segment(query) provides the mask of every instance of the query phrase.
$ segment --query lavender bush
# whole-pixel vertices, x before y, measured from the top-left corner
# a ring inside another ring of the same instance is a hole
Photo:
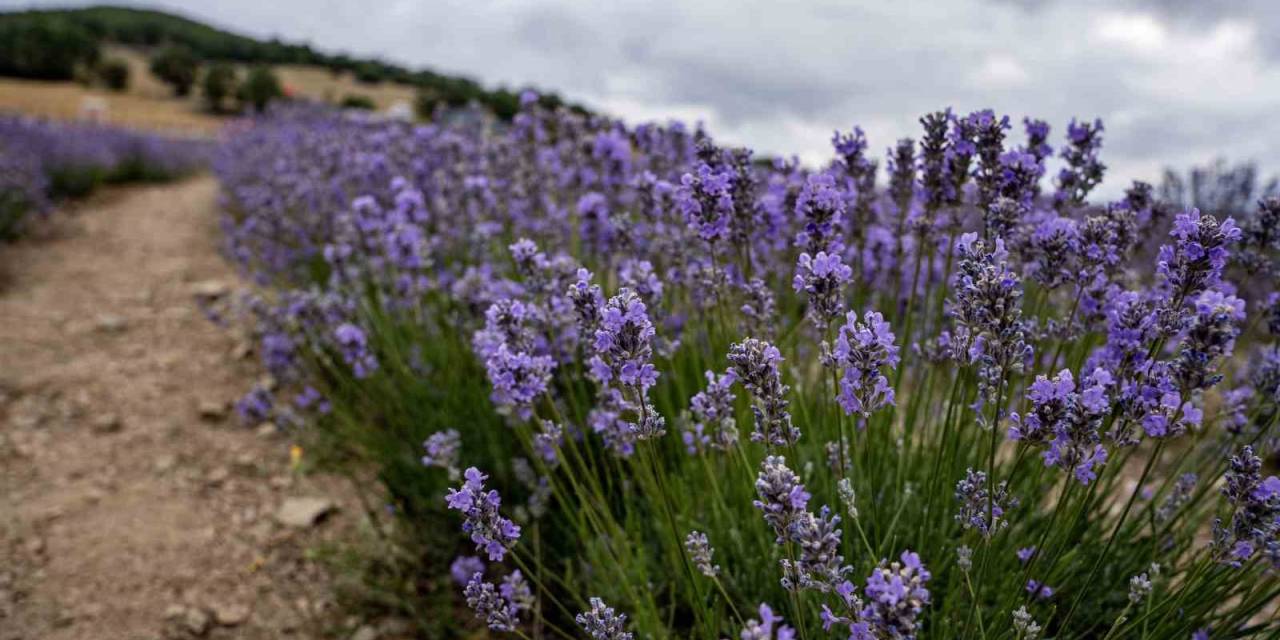
[[[191,173],[208,165],[214,145],[211,141],[173,138],[97,124],[52,121],[18,116],[0,115],[0,239],[16,235],[28,214],[44,210],[51,199],[83,196],[104,183],[169,180]]]
[[[1164,205],[1140,182],[1114,203],[1090,198],[1104,176],[1102,122],[1072,121],[1056,150],[1046,122],[1027,119],[1022,130],[993,112],[927,114],[920,140],[898,140],[879,165],[860,130],[833,136],[834,159],[822,168],[754,157],[677,123],[630,127],[606,118],[541,109],[531,95],[510,126],[465,111],[421,127],[301,108],[279,112],[233,138],[216,162],[225,188],[227,250],[269,293],[250,302],[275,389],[256,388],[245,415],[307,430],[337,460],[375,469],[405,545],[423,561],[399,591],[432,633],[466,624],[429,606],[472,607],[482,627],[527,638],[1194,638],[1274,635],[1280,561],[1280,480],[1268,473],[1280,400],[1277,200],[1264,200],[1242,220]]]

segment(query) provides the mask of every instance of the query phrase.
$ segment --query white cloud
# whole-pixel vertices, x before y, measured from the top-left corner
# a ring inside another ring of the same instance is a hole
[[[971,75],[972,81],[978,85],[994,89],[1002,89],[1020,86],[1027,82],[1030,76],[1026,70],[1017,59],[1003,54],[993,54],[986,57],[979,68]]]

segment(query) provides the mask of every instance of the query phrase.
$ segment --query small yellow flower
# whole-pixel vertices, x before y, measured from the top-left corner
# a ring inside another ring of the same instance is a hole
[[[303,455],[303,451],[302,447],[294,443],[290,448],[290,466],[292,471],[297,471],[300,467]]]

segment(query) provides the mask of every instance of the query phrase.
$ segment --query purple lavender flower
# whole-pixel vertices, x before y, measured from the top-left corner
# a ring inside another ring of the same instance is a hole
[[[717,577],[720,572],[720,567],[713,564],[712,556],[714,555],[714,550],[711,546],[706,534],[698,531],[691,531],[685,539],[685,548],[690,560],[702,575],[713,578]]]
[[[843,263],[839,255],[821,252],[812,257],[807,253],[800,254],[797,264],[797,271],[793,281],[793,287],[796,292],[804,292],[808,301],[807,315],[819,329],[825,329],[830,322],[844,310],[844,286],[852,277],[852,269]]]
[[[469,556],[461,555],[456,557],[450,566],[450,574],[454,581],[461,585],[466,585],[470,582],[472,577],[478,573],[482,574],[485,569],[485,565],[482,559],[475,556]]]
[[[1181,390],[1189,391],[1208,388],[1216,384],[1223,377],[1212,369],[1219,359],[1230,357],[1245,316],[1245,304],[1243,300],[1211,289],[1204,292],[1196,300],[1194,306],[1194,316],[1178,350],[1178,357],[1174,367],[1174,375]]]
[[[739,636],[741,640],[793,640],[796,636],[795,632],[791,627],[781,624],[783,617],[775,614],[767,604],[761,603],[758,609],[760,619],[748,619]]]
[[[1037,550],[1035,546],[1026,547],[1018,549],[1015,554],[1019,561],[1024,565],[1033,557]]]
[[[424,443],[425,454],[422,458],[423,466],[445,469],[449,474],[450,480],[456,480],[459,476],[458,466],[461,446],[461,437],[459,432],[453,428],[443,431],[434,433],[428,437]]]
[[[1025,591],[1035,597],[1041,600],[1047,600],[1051,598],[1055,592],[1053,588],[1037,580],[1031,579],[1025,584]]]
[[[519,624],[519,615],[532,609],[533,599],[531,591],[518,570],[504,578],[502,586],[497,587],[483,580],[483,573],[475,572],[469,579],[464,589],[464,593],[468,606],[474,610],[477,618],[484,619],[489,629],[502,632],[514,632]]]
[[[592,284],[592,273],[583,267],[576,271],[577,279],[569,288],[567,292],[568,299],[572,302],[579,325],[580,331],[585,335],[593,335],[599,322],[601,310],[606,305],[599,285]]]
[[[1005,515],[1007,510],[1018,507],[1018,499],[1009,495],[1007,480],[1001,482],[993,489],[989,489],[986,473],[969,468],[966,472],[966,476],[957,483],[954,495],[960,506],[955,518],[964,530],[974,529],[985,538],[990,538],[1000,530],[1008,526],[1009,522]]]
[[[1101,182],[1106,166],[1098,160],[1098,152],[1102,143],[1103,124],[1100,119],[1093,122],[1079,122],[1073,119],[1068,126],[1067,135],[1068,144],[1062,149],[1061,156],[1067,165],[1059,171],[1057,182],[1057,190],[1054,195],[1054,203],[1060,210],[1070,206],[1078,206],[1084,203],[1090,191]]]
[[[734,211],[734,202],[731,189],[731,185],[734,175],[731,170],[717,170],[704,162],[699,164],[694,173],[685,173],[681,179],[681,185],[676,192],[676,200],[677,206],[688,222],[689,228],[695,231],[701,239],[709,243],[714,243],[726,236],[729,230],[729,223]]]
[[[1080,483],[1087,484],[1097,477],[1095,468],[1104,464],[1108,456],[1106,449],[1101,445],[1100,427],[1111,406],[1108,394],[1115,382],[1107,369],[1099,368],[1090,373],[1081,390],[1077,392],[1074,378],[1069,370],[1062,370],[1052,380],[1042,375],[1028,388],[1028,398],[1031,402],[1031,409],[1025,416],[1013,415],[1008,438],[1037,446],[1049,445],[1042,455],[1046,466],[1057,466],[1072,473]]]
[[[524,352],[512,352],[509,346],[503,342],[494,350],[485,362],[486,371],[493,388],[491,397],[500,412],[508,413],[513,412],[524,420],[532,416],[532,403],[546,392],[555,366],[554,360],[548,356],[534,356]]]
[[[593,345],[595,353],[589,364],[591,374],[599,384],[608,384],[615,380],[625,386],[638,388],[642,394],[655,384],[658,376],[656,369],[649,361],[652,355],[651,343],[656,332],[648,317],[645,303],[632,290],[624,289],[606,303],[600,314],[600,327],[596,330]]]
[[[810,176],[796,199],[795,214],[803,223],[803,227],[796,237],[795,244],[804,253],[815,255],[821,252],[838,255],[842,249],[842,242],[839,235],[845,210],[844,198],[836,186],[834,177],[828,173],[819,173]]]
[[[353,375],[358,379],[366,378],[378,369],[378,360],[368,348],[365,332],[359,327],[349,322],[340,325],[335,329],[333,334],[343,358],[347,365],[351,367]]]
[[[982,210],[987,209],[999,194],[1003,176],[1003,168],[1001,158],[1004,152],[1004,138],[1011,125],[1007,116],[997,117],[991,109],[974,112],[966,116],[964,128],[972,135],[972,148],[979,161],[974,176],[974,181],[978,191],[978,207]]]
[[[538,454],[548,466],[554,467],[559,464],[559,456],[558,452],[563,443],[564,430],[562,426],[550,420],[543,420],[541,423],[542,429],[533,435],[533,445]]]
[[[1163,290],[1177,301],[1191,299],[1202,291],[1219,284],[1229,255],[1228,247],[1240,239],[1241,232],[1232,218],[1227,218],[1220,223],[1211,215],[1203,215],[1195,208],[1176,216],[1170,235],[1175,240],[1174,244],[1161,246],[1157,260],[1157,274],[1161,277]]]
[[[634,394],[634,406],[629,409],[636,414],[636,420],[628,424],[629,429],[641,440],[658,437],[665,433],[665,420],[648,401],[648,391],[657,381],[658,373],[652,362],[652,342],[656,332],[648,316],[645,303],[632,291],[624,288],[607,302],[600,314],[599,326],[596,330],[593,345],[595,354],[589,361],[589,373],[596,382],[606,388],[616,384]],[[629,404],[630,399],[622,398]]]
[[[879,312],[867,311],[860,323],[855,312],[848,312],[846,324],[841,327],[831,357],[833,364],[843,370],[839,386],[838,400],[846,415],[858,414],[864,419],[880,408],[895,405],[894,391],[884,373],[886,369],[892,371],[899,363],[898,348],[889,325]]]
[[[706,371],[707,387],[690,398],[690,407],[696,433],[705,434],[707,445],[719,450],[728,450],[738,441],[732,386],[736,381],[736,375],[730,370],[718,375],[711,371]]]
[[[1049,216],[1040,222],[1026,240],[1022,251],[1028,264],[1028,272],[1036,282],[1049,289],[1054,289],[1079,277],[1077,257],[1080,252],[1080,234],[1076,220],[1059,216]]]
[[[868,599],[867,607],[862,611],[862,618],[882,634],[873,637],[914,639],[919,628],[918,618],[930,601],[930,593],[925,585],[931,578],[930,572],[923,566],[917,554],[904,550],[899,561],[889,562],[883,559],[867,578],[864,592]]]
[[[469,467],[464,473],[465,483],[458,489],[450,489],[446,497],[448,509],[460,511],[464,516],[463,531],[469,534],[477,549],[484,549],[490,561],[501,561],[510,547],[517,541],[520,535],[520,527],[510,520],[501,516],[498,510],[501,504],[501,498],[496,490],[485,490],[484,481],[489,477],[474,467]]]
[[[979,403],[992,399],[1007,373],[1021,371],[1032,354],[1032,348],[1026,341],[1026,330],[1022,318],[1020,305],[1022,294],[1021,283],[1008,265],[1008,254],[1001,239],[997,238],[991,250],[973,233],[966,233],[955,243],[960,261],[953,285],[954,292],[948,306],[948,314],[954,323],[953,342],[956,357],[979,366]]]
[[[579,614],[574,618],[578,625],[594,640],[633,640],[633,634],[626,631],[626,614],[616,613],[613,608],[606,605],[603,600],[597,597],[589,598],[590,610]]]
[[[269,419],[272,415],[274,405],[273,396],[270,391],[261,385],[256,385],[236,403],[235,409],[237,414],[245,424],[257,424]]]
[[[751,437],[752,441],[766,443],[771,446],[784,446],[795,443],[800,437],[799,429],[793,426],[786,396],[790,388],[782,383],[778,365],[782,360],[779,350],[771,344],[752,338],[731,346],[728,359],[732,366],[729,370],[737,381],[741,381],[754,400],[753,405],[755,424]]]
[[[789,540],[799,548],[799,559],[794,562],[786,559],[782,560],[783,574],[782,586],[788,590],[811,589],[825,593],[836,589],[844,580],[844,576],[854,569],[846,564],[840,550],[842,533],[838,526],[841,520],[839,516],[831,513],[830,508],[824,505],[817,515],[806,512],[790,524],[788,534]]]
[[[1252,557],[1257,550],[1274,548],[1280,537],[1280,478],[1269,476],[1263,480],[1261,473],[1262,462],[1251,446],[1246,446],[1229,459],[1229,467],[1223,477],[1224,481],[1221,491],[1233,508],[1230,523],[1224,526],[1219,518],[1214,522],[1212,546],[1219,560],[1238,568]],[[1275,569],[1276,555],[1270,554]]]
[[[765,521],[773,528],[779,545],[787,540],[793,525],[808,516],[807,506],[810,496],[796,474],[786,466],[785,456],[767,456],[763,462],[755,484],[759,499],[753,501],[753,505],[763,512]]]

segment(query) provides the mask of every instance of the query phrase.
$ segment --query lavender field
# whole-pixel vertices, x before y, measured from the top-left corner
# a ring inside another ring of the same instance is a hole
[[[1135,640],[1280,638],[1280,182],[1270,176],[1272,85],[1280,70],[1264,40],[1268,8],[1041,3],[952,2],[930,11],[870,6],[772,7],[723,7],[487,7],[391,10],[415,32],[341,5],[279,21],[276,6],[207,8],[252,36],[146,8],[106,7],[0,12],[0,73],[47,96],[89,95],[85,117],[68,121],[69,104],[0,119],[0,494],[0,608],[0,640],[245,638],[615,640]],[[137,103],[198,130],[133,129],[147,112],[110,113]],[[330,52],[274,35],[282,27],[371,53]],[[394,63],[402,58],[452,62],[486,80]]]
[[[830,161],[820,167],[753,155],[680,123],[640,126],[543,107],[529,93],[509,126],[473,112],[428,125],[400,124],[307,109],[281,110],[229,141],[216,165],[226,197],[227,252],[264,290],[249,303],[276,389],[257,388],[237,404],[241,415],[306,430],[341,463],[373,468],[402,545],[413,551],[415,579],[394,595],[434,634],[479,627],[520,637],[958,638],[1235,637],[1274,634],[1280,481],[1266,471],[1280,399],[1280,300],[1275,293],[1280,199],[1255,202],[1238,219],[1167,203],[1138,181],[1116,202],[1090,198],[1105,176],[1103,122],[1014,122],[991,111],[925,114],[918,140],[901,140],[881,160],[858,128],[833,135]]]

